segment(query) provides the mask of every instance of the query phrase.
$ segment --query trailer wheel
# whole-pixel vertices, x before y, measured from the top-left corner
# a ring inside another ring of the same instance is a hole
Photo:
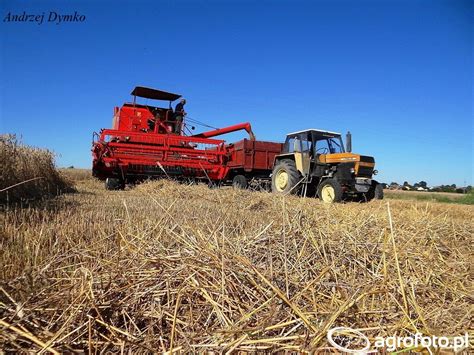
[[[117,178],[106,178],[105,185],[106,190],[119,190],[124,189],[125,185],[122,180],[121,180]]]
[[[233,187],[237,189],[246,189],[248,185],[248,183],[247,178],[243,175],[237,175],[233,178],[232,183]]]
[[[272,192],[283,194],[289,194],[287,193],[296,194],[299,189],[294,187],[298,184],[300,179],[300,175],[297,169],[294,161],[289,159],[285,159],[278,162],[273,169],[272,176]]]
[[[326,203],[333,203],[342,201],[343,192],[342,188],[338,181],[333,178],[323,180],[318,187],[318,195],[321,200]]]

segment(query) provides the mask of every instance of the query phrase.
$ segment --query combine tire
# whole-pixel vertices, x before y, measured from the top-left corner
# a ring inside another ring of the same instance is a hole
[[[337,180],[333,178],[323,180],[318,187],[318,196],[323,202],[327,203],[331,203],[340,202],[343,196],[343,191],[341,186]]]
[[[232,183],[233,187],[237,189],[246,189],[248,185],[248,182],[246,177],[242,175],[237,175],[233,178]]]
[[[376,182],[374,182],[374,183],[369,191],[366,195],[367,201],[369,201],[373,199],[380,200],[382,200],[384,196],[383,187],[382,185]]]
[[[287,193],[296,194],[300,188],[294,188],[298,183],[300,179],[300,175],[297,169],[294,161],[289,159],[285,159],[278,162],[273,169],[272,178],[272,192],[280,194],[289,194]]]
[[[116,178],[107,178],[105,182],[105,188],[108,190],[119,190],[124,189],[125,185],[120,179]]]

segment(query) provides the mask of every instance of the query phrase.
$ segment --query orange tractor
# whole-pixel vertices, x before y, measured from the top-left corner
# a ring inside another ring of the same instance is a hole
[[[373,175],[377,174],[377,170],[374,170],[375,162],[373,157],[351,153],[351,136],[348,132],[345,148],[340,134],[322,130],[310,129],[288,134],[281,153],[275,159],[272,174],[272,191],[281,194],[302,194],[306,196],[318,196],[322,201],[330,203],[350,198],[360,200],[383,199],[383,186],[373,179]]]

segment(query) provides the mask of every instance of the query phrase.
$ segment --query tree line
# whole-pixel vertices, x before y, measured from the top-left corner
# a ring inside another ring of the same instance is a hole
[[[455,184],[447,185],[442,185],[431,187],[429,187],[427,181],[422,181],[411,184],[407,181],[404,181],[404,183],[400,184],[396,182],[392,182],[389,184],[383,182],[384,188],[395,190],[404,190],[423,191],[440,192],[463,193],[470,193],[473,191],[471,185],[463,187],[459,187]]]

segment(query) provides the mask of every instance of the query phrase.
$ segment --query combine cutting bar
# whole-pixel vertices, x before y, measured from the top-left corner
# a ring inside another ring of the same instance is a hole
[[[228,171],[224,163],[226,152],[223,140],[218,140],[205,138],[143,133],[112,130],[102,130],[98,141],[94,146],[95,163],[102,162],[105,166],[98,170],[115,170],[118,166],[123,173],[134,174],[140,174],[144,171],[159,167],[171,171],[175,168],[192,171],[194,175],[206,176],[214,180],[219,180],[225,177]]]

